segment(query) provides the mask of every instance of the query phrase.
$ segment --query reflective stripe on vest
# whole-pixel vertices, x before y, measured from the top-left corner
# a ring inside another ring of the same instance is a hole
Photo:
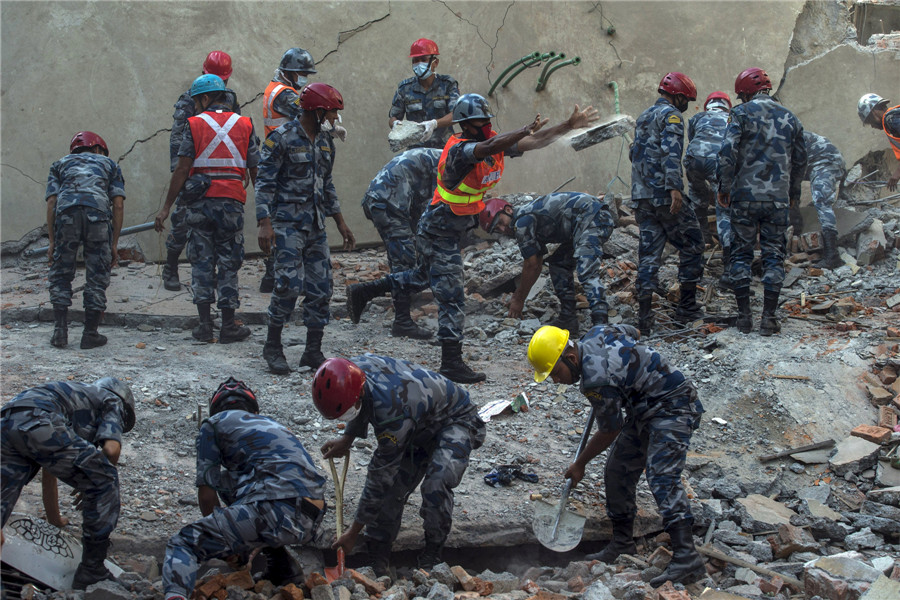
[[[469,141],[454,134],[447,142],[438,163],[437,184],[432,203],[444,202],[449,205],[454,214],[461,215],[469,215],[481,213],[484,207],[483,199],[485,192],[496,185],[501,179],[504,167],[504,158],[503,153],[492,155],[494,165],[489,165],[485,159],[477,163],[474,167],[454,189],[448,189],[443,182],[443,177],[446,161],[450,148],[463,141]]]
[[[228,134],[240,118],[239,114],[233,113],[221,127],[207,112],[196,116],[205,121],[212,129],[215,135],[206,147],[194,160],[193,166],[198,168],[209,167],[231,167],[246,168],[246,161]],[[222,144],[223,143],[232,156],[223,158],[211,158],[212,153]]]
[[[274,110],[274,104],[275,100],[280,93],[284,91],[292,88],[276,81],[271,81],[267,87],[264,93],[263,111],[265,135],[266,137],[278,127],[289,122],[289,118]]]
[[[202,174],[211,177],[211,184],[204,196],[212,198],[232,198],[242,203],[246,202],[246,192],[243,183],[246,173],[246,159],[252,131],[252,123],[249,118],[225,111],[203,112],[188,119],[194,146],[195,158],[189,175]]]
[[[900,160],[900,137],[893,135],[887,130],[886,123],[886,116],[892,111],[896,111],[900,112],[900,104],[885,111],[882,120],[882,127],[889,140],[893,151],[897,160]]]

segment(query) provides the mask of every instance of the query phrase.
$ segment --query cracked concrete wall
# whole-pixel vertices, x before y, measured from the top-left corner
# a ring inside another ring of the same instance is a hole
[[[16,239],[45,220],[43,197],[48,165],[66,153],[69,139],[79,128],[97,131],[109,142],[112,158],[121,158],[127,193],[125,225],[151,220],[163,200],[168,180],[168,130],[174,101],[191,82],[208,50],[222,49],[233,55],[235,71],[229,83],[261,131],[260,95],[283,51],[294,44],[308,49],[319,64],[315,80],[334,84],[345,97],[344,124],[350,132],[346,143],[338,142],[335,181],[345,216],[361,243],[379,240],[358,205],[371,177],[392,157],[387,142],[387,113],[397,83],[411,74],[407,55],[410,42],[422,36],[435,38],[442,51],[439,71],[456,76],[462,92],[485,93],[506,66],[531,51],[554,51],[582,57],[582,65],[558,70],[541,93],[534,90],[540,69],[527,70],[491,98],[499,131],[521,127],[540,113],[555,123],[567,117],[574,104],[593,104],[604,117],[615,113],[610,80],[619,83],[621,111],[636,116],[656,99],[657,82],[667,70],[683,70],[696,81],[701,99],[716,88],[731,91],[735,75],[752,64],[779,75],[789,69],[782,92],[820,132],[833,138],[851,163],[863,149],[886,146],[874,131],[861,129],[855,116],[856,98],[869,89],[897,98],[896,58],[858,59],[868,67],[849,71],[840,65],[845,49],[808,56],[845,38],[847,23],[833,18],[835,30],[803,45],[795,31],[804,20],[817,21],[801,0],[770,2],[444,2],[2,2],[0,15],[2,21],[0,103],[2,122],[0,182],[1,239]],[[563,189],[629,194],[630,164],[619,140],[575,153],[560,144],[509,162],[499,192],[549,192],[573,175],[577,179]],[[248,253],[257,250],[252,193],[248,199],[245,231]],[[149,256],[161,256],[164,241],[153,232],[138,235]],[[846,123],[830,135],[834,109]],[[819,72],[819,81],[801,74]]]

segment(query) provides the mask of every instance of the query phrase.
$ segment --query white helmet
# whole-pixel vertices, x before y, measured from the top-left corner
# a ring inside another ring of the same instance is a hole
[[[887,104],[889,101],[873,93],[867,93],[861,97],[858,103],[858,114],[863,124],[867,124],[869,118],[874,108],[883,103]]]

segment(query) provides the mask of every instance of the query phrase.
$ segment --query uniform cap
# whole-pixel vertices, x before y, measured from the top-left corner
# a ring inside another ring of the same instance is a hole
[[[867,93],[861,97],[858,103],[858,114],[861,120],[865,124],[867,124],[873,110],[881,104],[887,105],[889,101],[874,93]]]

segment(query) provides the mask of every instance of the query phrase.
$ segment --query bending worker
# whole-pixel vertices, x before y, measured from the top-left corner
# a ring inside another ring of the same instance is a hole
[[[900,105],[889,108],[890,101],[870,92],[861,97],[858,103],[858,114],[863,123],[875,129],[883,130],[887,136],[895,157],[898,162],[896,168],[887,181],[887,186],[890,191],[896,190],[898,181],[900,181]]]

